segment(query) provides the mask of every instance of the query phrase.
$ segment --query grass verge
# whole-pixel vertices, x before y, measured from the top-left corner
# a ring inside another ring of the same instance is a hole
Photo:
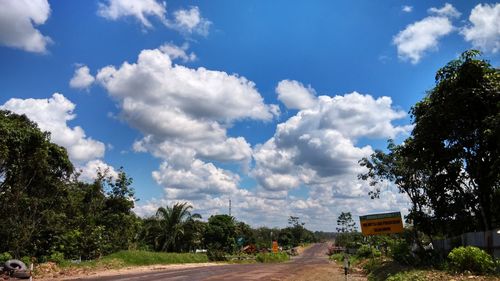
[[[66,261],[59,264],[51,263],[46,263],[38,265],[35,269],[35,276],[38,277],[65,276],[109,269],[118,269],[126,267],[135,266],[161,265],[191,263],[204,263],[208,262],[207,254],[179,253],[171,253],[140,251],[121,251],[104,257],[98,260],[86,261],[77,264]]]
[[[207,254],[181,253],[166,253],[160,252],[138,251],[119,251],[121,252],[114,253],[103,258],[98,261],[105,263],[111,261],[117,261],[125,266],[139,266],[161,264],[168,264],[191,263],[201,263],[208,262]]]

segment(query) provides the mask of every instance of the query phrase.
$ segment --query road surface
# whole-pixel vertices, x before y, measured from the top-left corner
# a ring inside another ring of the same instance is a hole
[[[233,280],[239,281],[256,280],[268,280],[272,281],[283,280],[303,281],[308,280],[320,281],[325,280],[344,280],[343,270],[335,264],[329,262],[326,253],[328,245],[325,243],[313,245],[307,249],[300,255],[293,258],[290,262],[275,264],[263,264],[259,263],[251,264],[236,264],[202,267],[197,267],[182,269],[135,273],[117,276],[109,276],[86,278],[78,279],[88,281],[154,281],[172,280],[187,281],[202,280],[206,281]],[[349,280],[366,280],[363,276],[350,276]]]

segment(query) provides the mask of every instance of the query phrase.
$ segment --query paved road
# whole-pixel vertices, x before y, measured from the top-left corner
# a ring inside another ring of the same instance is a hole
[[[81,280],[90,281],[143,281],[182,280],[234,280],[238,281],[255,280],[278,280],[295,279],[296,276],[307,274],[307,272],[313,270],[317,267],[333,267],[334,265],[330,264],[325,254],[327,249],[327,244],[316,244],[305,250],[303,254],[294,258],[289,262],[277,264],[238,264],[218,266],[199,267],[173,270],[158,271],[136,274],[130,274],[118,276],[108,276],[97,278],[86,278]],[[308,281],[308,278],[303,279]]]

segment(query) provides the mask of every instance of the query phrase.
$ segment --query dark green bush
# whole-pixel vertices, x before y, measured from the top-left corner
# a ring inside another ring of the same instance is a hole
[[[381,252],[375,248],[365,244],[366,245],[362,245],[357,249],[356,254],[359,257],[364,258],[375,257],[379,257],[381,256]]]
[[[214,248],[209,248],[207,251],[207,256],[209,261],[226,261],[226,253],[222,250]]]
[[[0,256],[0,263],[2,263],[10,259],[12,259],[12,255],[8,252],[3,252],[5,253],[1,253]]]
[[[397,262],[403,265],[412,265],[416,264],[416,259],[412,252],[409,244],[404,240],[400,239],[401,240],[396,240],[392,241],[389,245],[390,253],[391,257]]]
[[[470,246],[465,247],[459,247],[454,249],[450,252],[448,256],[449,262],[449,268],[454,271],[460,272],[469,271],[479,274],[482,274],[492,272],[495,270],[495,264],[491,256],[484,251],[476,247]]]
[[[55,251],[48,257],[48,261],[58,263],[56,264],[60,264],[64,263],[65,259],[64,254],[60,252],[56,251]]]

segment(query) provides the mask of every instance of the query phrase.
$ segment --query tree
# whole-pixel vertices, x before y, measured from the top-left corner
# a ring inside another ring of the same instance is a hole
[[[386,180],[395,182],[401,192],[406,193],[413,203],[409,218],[414,219],[416,226],[426,233],[458,234],[481,229],[487,230],[500,226],[500,208],[497,203],[500,198],[500,72],[486,61],[477,59],[479,51],[466,51],[456,60],[451,61],[436,73],[436,86],[428,92],[426,97],[411,109],[414,127],[411,136],[401,145],[389,144],[389,153],[378,151],[368,159],[363,159],[360,163],[368,168],[368,172],[359,176],[376,186],[378,182]],[[377,196],[377,189],[372,195]]]
[[[51,237],[63,231],[65,219],[65,199],[68,194],[65,185],[73,171],[73,166],[69,160],[65,149],[50,142],[50,134],[40,130],[36,124],[23,115],[19,115],[6,111],[0,110],[0,214],[2,214],[2,226],[0,230],[0,252],[10,251],[16,256],[31,254],[46,254],[48,249],[42,245],[50,243]]]
[[[228,215],[222,214],[224,215],[214,215],[209,218],[206,228],[204,236],[205,242],[209,250],[223,251],[227,253],[232,253],[235,248],[236,244],[236,225],[234,217]]]
[[[171,207],[167,206],[166,208],[160,207],[157,211],[156,216],[160,225],[161,233],[156,237],[162,251],[173,252],[179,252],[186,248],[185,246],[180,243],[186,234],[186,228],[196,219],[202,218],[200,214],[191,214],[192,206],[185,202],[183,203],[176,203]]]
[[[337,220],[337,226],[336,230],[341,233],[356,232],[357,228],[355,223],[350,212],[341,212]]]

